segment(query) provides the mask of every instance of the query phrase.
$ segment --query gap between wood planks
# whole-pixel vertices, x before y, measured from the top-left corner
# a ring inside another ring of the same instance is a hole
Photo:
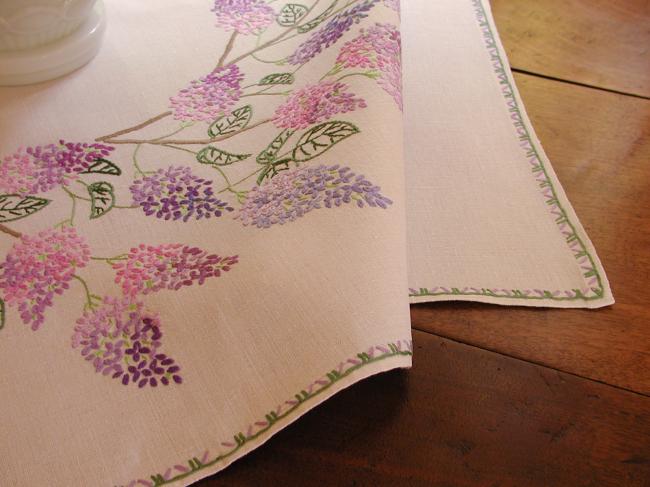
[[[650,100],[650,97],[633,93],[593,85],[585,83],[548,75],[514,67],[511,67],[511,72],[533,76],[545,79],[578,86],[601,91],[647,100]]]
[[[412,329],[421,332],[444,339],[476,349],[488,351],[496,354],[522,362],[528,363],[548,369],[553,370],[578,378],[610,387],[619,390],[632,393],[638,396],[650,398],[650,394],[648,394],[624,387],[620,386],[579,374],[555,367],[545,363],[533,360],[526,359],[512,354],[505,353],[494,348],[479,346],[468,341],[458,339],[442,334],[436,333],[423,329],[412,326]]]

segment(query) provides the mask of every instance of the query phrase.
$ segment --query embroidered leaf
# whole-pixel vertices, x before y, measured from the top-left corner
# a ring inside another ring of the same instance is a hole
[[[327,18],[337,5],[338,0],[334,0],[334,2],[323,12],[318,16],[311,21],[305,24],[298,27],[297,30],[300,33],[305,33],[313,29],[322,23]]]
[[[303,134],[293,150],[292,157],[295,161],[300,162],[307,161],[316,157],[328,150],[336,144],[350,136],[359,133],[359,129],[354,125],[348,122],[338,121],[330,121],[318,125],[312,128]]]
[[[250,154],[233,154],[209,145],[199,151],[196,156],[199,163],[220,166],[226,166],[246,159],[252,155]]]
[[[50,203],[50,200],[32,196],[25,196],[25,197],[15,194],[4,194],[0,196],[0,222],[8,222],[20,219],[28,216],[42,209]]]
[[[0,330],[4,328],[6,316],[6,309],[4,300],[0,297]]]
[[[85,170],[80,173],[83,174],[92,174],[90,173],[118,176],[122,174],[120,168],[110,161],[105,159],[100,158],[96,160]]]
[[[295,79],[293,73],[288,72],[284,73],[276,73],[270,74],[261,79],[258,84],[261,85],[283,85],[292,84]]]
[[[112,209],[115,203],[114,187],[108,182],[97,182],[88,186],[88,190],[91,200],[91,210],[90,219],[95,219],[101,217]]]
[[[294,25],[308,13],[308,9],[305,5],[297,4],[290,3],[285,5],[281,10],[277,18],[278,24],[286,27]]]
[[[252,116],[252,108],[250,104],[235,110],[229,115],[218,118],[208,129],[208,135],[212,138],[223,135],[227,135],[235,133],[246,127],[250,121]]]
[[[279,151],[295,131],[292,129],[284,129],[256,158],[257,163],[265,165],[273,162],[275,159]]]
[[[284,171],[289,169],[289,163],[293,162],[292,159],[287,158],[267,164],[260,173],[257,180],[257,184],[259,185],[266,179],[270,179],[280,173],[278,172]]]

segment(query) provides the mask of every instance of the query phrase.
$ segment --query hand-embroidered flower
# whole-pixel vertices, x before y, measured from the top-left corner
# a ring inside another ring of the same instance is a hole
[[[274,10],[262,0],[214,0],[214,7],[210,10],[216,14],[216,25],[227,31],[235,31],[240,34],[258,34],[263,29],[273,22],[275,18]]]
[[[22,321],[34,330],[38,329],[44,321],[44,312],[47,307],[52,306],[54,296],[62,294],[69,286],[69,281],[73,278],[76,269],[84,267],[89,260],[90,252],[85,240],[77,234],[73,227],[45,230],[33,236],[25,235],[10,250],[4,263],[0,265],[0,288],[8,305],[17,306]]]
[[[163,335],[160,321],[157,315],[145,309],[143,303],[126,298],[118,299],[105,296],[101,305],[93,311],[86,311],[82,317],[77,320],[72,338],[72,348],[81,348],[81,355],[94,366],[96,372],[120,380],[124,385],[135,384],[141,388],[147,386],[155,387],[160,383],[168,386],[171,382],[182,383],[182,378],[179,373],[180,368],[171,357],[159,351]]]
[[[380,193],[380,188],[374,185],[362,175],[357,175],[346,167],[321,165],[316,167],[304,166],[281,173],[261,186],[253,188],[248,194],[245,202],[235,218],[240,220],[244,226],[251,224],[260,228],[267,228],[275,224],[283,224],[288,221],[292,221],[315,209],[353,203],[362,208],[366,206],[385,208],[393,202]]]
[[[335,69],[354,68],[377,69],[380,74],[378,82],[383,89],[393,97],[401,110],[402,106],[401,52],[401,36],[399,30],[390,24],[377,24],[367,29],[362,29],[359,36],[344,44],[337,58]]]
[[[287,58],[288,63],[294,65],[301,65],[307,62],[322,52],[322,50],[337,42],[354,24],[358,24],[363,18],[367,17],[368,11],[372,9],[378,0],[365,0],[364,2],[357,5],[336,15],[323,27],[310,35],[308,39],[298,47],[296,51]]]
[[[177,290],[183,286],[190,286],[195,283],[202,285],[208,278],[220,276],[222,272],[228,272],[232,266],[238,262],[238,256],[221,257],[198,248],[180,244],[164,244],[155,246],[140,244],[137,248],[132,248],[124,261],[114,262],[113,267],[117,272],[115,282],[121,285],[124,295],[134,297],[138,294],[148,294],[162,289]]]
[[[387,7],[392,9],[399,13],[400,13],[400,0],[384,0],[384,3]]]
[[[85,170],[98,159],[108,156],[114,147],[102,144],[72,143],[60,140],[58,144],[21,148],[13,154],[5,157],[0,163],[0,191],[8,193],[16,193],[22,196],[35,194],[48,191],[60,185],[67,185],[71,181],[75,180],[77,174]]]
[[[177,95],[170,98],[170,105],[175,119],[187,121],[200,121],[211,122],[225,114],[239,99],[242,93],[241,82],[244,77],[237,65],[229,65],[218,69],[196,80],[191,81],[189,86],[179,91]]]
[[[171,166],[165,169],[160,169],[155,173],[134,181],[130,187],[134,204],[140,205],[147,216],[153,215],[163,220],[181,220],[186,223],[189,219],[199,220],[203,218],[220,217],[224,211],[233,211],[232,207],[215,196],[212,186],[212,181],[204,179],[194,175],[189,167],[179,167]]]
[[[344,83],[330,81],[304,87],[293,92],[283,104],[276,109],[273,120],[277,127],[297,130],[305,128],[311,125],[331,118],[336,114],[349,112],[359,108],[366,108],[366,102],[361,98],[356,97],[353,93],[347,92],[348,86]]]

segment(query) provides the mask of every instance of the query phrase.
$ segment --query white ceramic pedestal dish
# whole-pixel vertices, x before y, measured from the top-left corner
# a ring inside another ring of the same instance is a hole
[[[48,0],[53,4],[57,2],[66,10],[61,14],[54,6],[25,9],[12,14],[4,12],[0,8],[0,14],[4,14],[8,17],[0,17],[0,84],[5,86],[31,84],[59,77],[77,69],[89,62],[97,53],[100,47],[106,24],[104,8],[101,0]]]

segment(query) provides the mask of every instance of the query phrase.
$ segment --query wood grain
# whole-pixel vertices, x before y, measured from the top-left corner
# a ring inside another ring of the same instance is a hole
[[[650,96],[650,2],[643,0],[491,0],[494,16],[512,66],[532,72],[644,96]]]
[[[516,80],[534,126],[574,207],[598,251],[610,280],[617,303],[613,307],[600,310],[560,310],[509,308],[474,304],[442,303],[412,307],[413,327],[428,331],[643,393],[650,393],[650,101],[590,89],[523,75],[515,75]]]
[[[276,436],[265,445],[217,476],[199,483],[200,487],[235,486],[287,486],[310,485],[333,486],[402,486],[599,487],[616,486],[637,487],[650,485],[650,399],[517,360],[415,331],[414,368],[409,372],[393,372],[369,379],[337,395]]]

